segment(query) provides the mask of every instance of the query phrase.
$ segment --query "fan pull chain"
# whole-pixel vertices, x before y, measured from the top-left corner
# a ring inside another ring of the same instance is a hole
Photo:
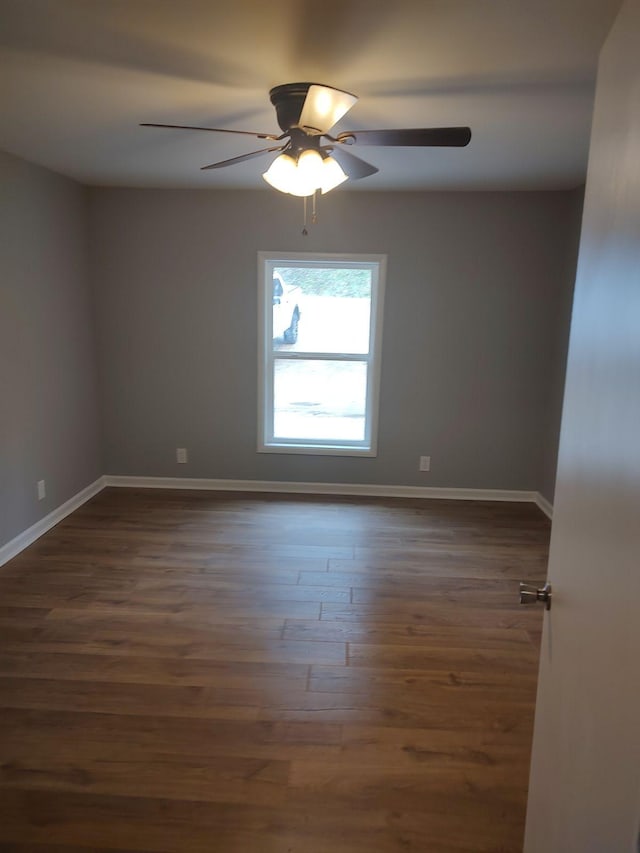
[[[317,224],[317,191],[314,191],[312,197],[312,201],[311,224]],[[303,236],[308,236],[307,221],[308,217],[307,200],[307,195],[303,199],[303,203],[304,217],[302,233]]]

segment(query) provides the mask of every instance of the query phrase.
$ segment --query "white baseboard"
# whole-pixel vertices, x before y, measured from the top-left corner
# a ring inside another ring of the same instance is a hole
[[[541,510],[549,519],[553,519],[553,506],[541,493],[537,492],[535,494],[535,502]]]
[[[101,477],[85,488],[30,527],[0,548],[0,567],[6,563],[54,526],[103,489],[105,485],[105,478]]]
[[[133,488],[151,488],[284,493],[413,498],[516,502],[537,502],[538,493],[530,491],[452,488],[393,485],[348,484],[332,483],[271,481],[191,478],[117,476],[108,475],[104,478],[106,486]]]
[[[107,486],[125,488],[145,488],[251,492],[383,497],[514,502],[533,502],[551,519],[554,508],[539,492],[516,490],[471,489],[438,487],[300,482],[158,477],[104,475],[29,528],[0,548],[0,566],[18,554],[55,525]]]

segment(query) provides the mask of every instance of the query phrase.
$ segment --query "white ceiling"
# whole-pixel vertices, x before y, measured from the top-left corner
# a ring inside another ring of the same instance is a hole
[[[470,125],[474,136],[465,149],[385,149],[367,146],[350,150],[381,169],[379,174],[349,185],[359,189],[515,189],[577,187],[585,178],[597,53],[621,3],[616,0],[274,0],[0,0],[0,148],[88,184],[149,187],[264,188],[261,175],[275,154],[216,171],[201,172],[199,166],[264,147],[252,137],[140,128],[138,122],[190,124],[269,132],[278,130],[267,92],[274,84],[309,80],[352,91],[361,98],[336,130]]]

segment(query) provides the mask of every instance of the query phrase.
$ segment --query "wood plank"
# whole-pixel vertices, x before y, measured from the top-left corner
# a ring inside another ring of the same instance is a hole
[[[194,686],[237,689],[304,690],[308,682],[309,665],[303,664],[264,662],[256,663],[234,661],[232,667],[227,660],[217,661],[189,658],[163,657],[143,657],[131,655],[105,655],[88,653],[84,647],[79,646],[78,652],[27,651],[23,649],[16,651],[0,650],[0,675],[16,678],[52,678],[57,680],[96,681],[124,683]]]
[[[312,666],[308,681],[308,690],[315,692],[362,694],[388,696],[398,694],[420,695],[430,699],[435,695],[447,697],[452,706],[471,698],[495,701],[497,697],[508,702],[533,704],[535,700],[537,678],[535,672],[503,672],[491,667],[474,671],[453,670],[446,668],[430,670],[422,669],[380,668],[374,665],[370,667],[362,666]]]
[[[463,607],[457,604],[433,602],[426,600],[406,600],[390,598],[370,604],[349,604],[345,605],[326,603],[322,605],[320,618],[325,621],[363,622],[370,625],[384,624],[417,625],[448,627],[455,627],[461,631],[480,628],[535,630],[540,624],[540,615],[537,610],[517,609],[514,605],[495,610],[491,605],[491,599],[488,595],[482,607]]]
[[[519,704],[511,700],[489,699],[470,693],[458,693],[454,700],[449,693],[432,691],[429,696],[416,696],[415,691],[406,690],[392,693],[377,691],[354,693],[308,692],[302,693],[288,692],[280,696],[272,696],[262,703],[258,711],[258,719],[302,722],[306,721],[358,725],[376,725],[380,727],[409,728],[426,727],[440,730],[463,728],[467,730],[483,730],[488,728],[532,734],[533,710],[530,702]]]
[[[526,652],[530,651],[531,639],[528,632],[522,629],[508,628],[488,628],[484,627],[468,628],[463,634],[458,628],[414,624],[382,623],[367,625],[360,622],[317,620],[310,621],[300,620],[285,620],[283,631],[283,639],[382,645],[414,645],[423,649],[440,648],[494,649],[516,653],[520,647]]]
[[[120,581],[110,581],[92,584],[88,578],[85,586],[80,578],[74,583],[50,584],[28,590],[17,580],[0,582],[0,594],[5,599],[10,599],[20,606],[53,608],[68,605],[77,606],[82,603],[115,606],[125,603],[129,606],[152,607],[167,607],[197,603],[200,607],[211,606],[227,600],[231,603],[237,603],[247,599],[269,602],[317,602],[346,603],[350,601],[350,590],[341,588],[300,586],[295,584],[261,584],[211,580],[206,586],[175,584],[149,584]]]
[[[349,560],[328,559],[328,573],[335,573],[355,571],[374,577],[380,573],[386,574],[396,572],[422,577],[426,576],[456,578],[500,579],[505,578],[520,580],[524,571],[533,579],[539,573],[546,576],[547,551],[543,548],[529,548],[526,552],[521,548],[501,549],[497,547],[470,548],[460,545],[449,545],[446,549],[429,544],[423,548],[405,553],[399,545],[392,553],[386,553],[383,549]]]
[[[4,837],[14,841],[58,844],[70,839],[73,844],[99,848],[112,846],[156,853],[205,853],[229,851],[292,850],[302,853],[326,853],[327,849],[341,853],[399,853],[403,850],[424,851],[431,853],[486,853],[501,848],[508,853],[516,853],[518,847],[508,842],[522,839],[507,823],[498,827],[479,809],[464,814],[466,828],[452,829],[450,818],[424,808],[418,825],[413,812],[391,813],[362,806],[356,810],[329,798],[322,811],[292,802],[284,808],[191,802],[170,799],[134,798],[66,792],[39,792],[8,789],[0,801],[0,817]]]
[[[55,750],[49,749],[46,757],[41,748],[37,757],[17,758],[11,749],[0,767],[0,790],[9,788],[25,790],[52,791],[58,790],[97,794],[110,794],[135,797],[143,790],[148,797],[218,803],[243,803],[251,805],[281,805],[285,803],[289,773],[289,762],[277,759],[243,758],[236,756],[207,756],[206,760],[195,757],[189,759],[159,751],[140,760],[129,756],[112,754],[95,757],[87,751],[80,769],[74,761],[72,745],[58,744]]]
[[[172,636],[170,632],[143,631],[128,635],[119,628],[111,629],[98,625],[90,631],[80,629],[72,623],[61,620],[57,625],[49,625],[41,631],[22,629],[3,630],[3,648],[11,651],[29,647],[32,651],[55,652],[77,652],[81,649],[92,654],[162,657],[172,656],[182,659],[195,659],[217,661],[267,663],[275,661],[293,663],[343,663],[345,659],[345,643],[336,643],[281,639],[269,632],[256,631],[254,636],[246,639],[231,636],[228,642],[223,641],[224,635],[213,631],[198,638],[187,639],[184,635]]]
[[[531,647],[526,649],[521,647],[517,652],[490,649],[477,651],[467,649],[451,648],[417,647],[413,645],[383,645],[348,643],[348,662],[350,666],[374,666],[379,669],[390,668],[417,669],[454,671],[464,669],[469,672],[483,672],[487,670],[508,673],[528,673],[536,666],[538,659],[536,651]]]
[[[18,842],[6,843],[0,842],[0,853],[140,853],[140,849],[136,850],[111,847],[89,847],[73,845],[74,846],[44,843],[22,843]]]
[[[0,682],[0,708],[70,710],[81,710],[88,713],[112,713],[149,715],[159,708],[164,716],[208,718],[213,719],[256,719],[262,699],[260,691],[203,687],[122,683],[122,684],[87,681],[65,681],[53,679],[37,679],[1,677]]]
[[[87,712],[79,710],[0,708],[0,721],[7,748],[13,756],[23,761],[36,757],[45,757],[61,743],[70,747],[80,742],[93,758],[116,756],[142,761],[157,753],[192,759],[210,756],[236,756],[247,758],[290,760],[296,758],[335,755],[343,749],[342,726],[335,723],[255,720],[236,718],[173,717],[168,715]]]

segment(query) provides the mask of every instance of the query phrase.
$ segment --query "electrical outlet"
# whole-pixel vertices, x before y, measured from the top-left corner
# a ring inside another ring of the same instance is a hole
[[[430,471],[431,461],[431,456],[420,456],[419,461],[419,471],[426,472]]]
[[[188,452],[186,448],[176,448],[176,457],[177,463],[183,464],[188,462]]]
[[[38,500],[43,500],[46,496],[46,489],[45,480],[41,480],[37,482],[37,490]]]

